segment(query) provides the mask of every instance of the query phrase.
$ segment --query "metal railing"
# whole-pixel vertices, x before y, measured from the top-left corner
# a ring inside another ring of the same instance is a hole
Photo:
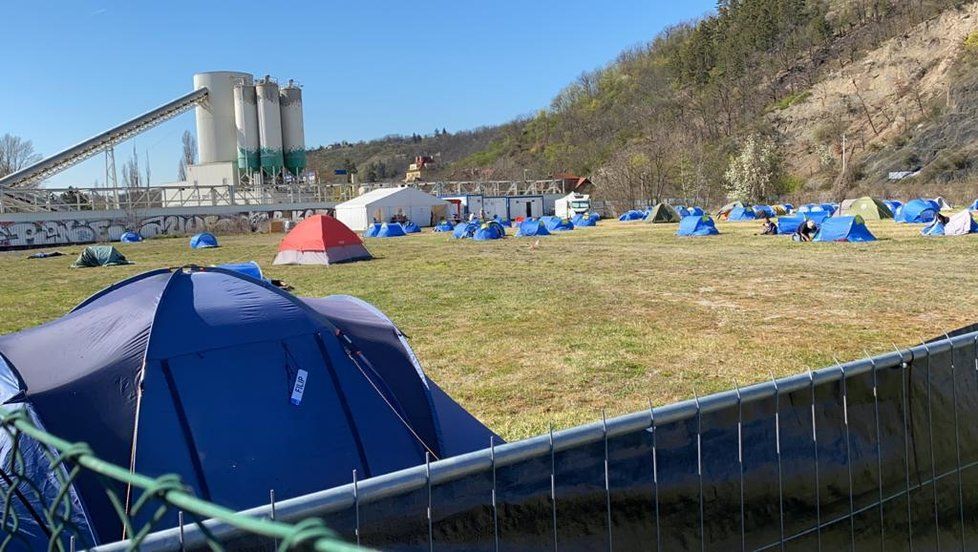
[[[972,326],[911,348],[681,402],[440,461],[278,503],[279,520],[315,516],[351,540],[384,549],[654,549],[658,550],[699,549],[762,550],[797,546],[803,549],[974,549],[978,542],[978,425],[969,422],[978,407],[978,334]],[[150,536],[142,543],[145,550],[177,550],[176,531],[168,530]],[[225,523],[210,520],[203,525],[225,543],[241,533]],[[184,545],[191,549],[202,545],[200,528],[187,527]],[[248,511],[251,516],[268,515],[267,507]]]

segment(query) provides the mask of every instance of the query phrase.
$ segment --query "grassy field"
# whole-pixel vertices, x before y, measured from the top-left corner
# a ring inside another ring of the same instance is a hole
[[[68,269],[81,247],[60,247],[72,256],[28,261],[25,252],[0,253],[0,333],[12,332],[57,318],[91,293],[124,277],[156,267],[257,260],[271,277],[288,281],[302,297],[352,293],[375,304],[405,331],[430,376],[473,413],[508,440],[543,432],[551,422],[558,428],[597,419],[604,408],[609,416],[660,404],[822,366],[922,340],[976,320],[978,237],[922,238],[918,227],[885,222],[868,223],[881,241],[864,244],[799,244],[784,238],[754,236],[758,223],[718,224],[723,235],[711,238],[675,238],[675,225],[613,222],[539,240],[539,248],[530,248],[532,240],[510,238],[494,242],[455,241],[443,234],[426,233],[392,240],[367,240],[374,261],[327,267],[276,267],[271,265],[280,235],[225,236],[219,249],[190,251],[186,239],[160,239],[118,248],[137,264],[125,268]]]

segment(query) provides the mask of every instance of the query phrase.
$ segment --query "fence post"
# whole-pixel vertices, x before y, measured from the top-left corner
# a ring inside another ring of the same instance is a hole
[[[697,427],[696,431],[697,465],[699,511],[700,541],[700,550],[705,551],[705,525],[703,477],[702,462],[702,449],[701,445],[702,427],[701,407],[699,402],[698,393],[693,389],[696,412],[696,421]]]
[[[816,389],[813,372],[809,370],[808,375],[809,375],[811,394],[811,423],[812,433],[815,492],[816,520],[816,528],[817,550],[821,552],[821,530],[822,524],[821,519],[819,463],[818,443],[817,436],[816,405]]]
[[[874,359],[869,356],[868,352],[864,352],[871,364],[871,369],[873,373],[873,382],[874,414],[876,441],[878,478],[878,494],[880,526],[880,540],[881,550],[885,550],[885,529],[883,493],[883,473],[882,450],[878,396],[878,370]]]
[[[360,519],[360,510],[358,486],[358,478],[357,469],[352,469],[353,483],[353,494],[354,502],[355,524],[354,532],[355,534],[355,540],[358,547],[360,546],[361,542]]]
[[[841,382],[845,440],[846,460],[848,476],[849,512],[850,540],[850,549],[855,551],[854,499],[853,496],[853,482],[851,452],[851,445],[848,415],[847,388],[847,379],[845,371],[838,359],[834,359],[841,373]]]
[[[743,421],[742,395],[739,387],[739,383],[735,382],[738,408],[737,434],[738,446],[738,463],[740,490],[740,516],[741,548],[742,552],[746,550],[746,527],[745,498],[745,487],[743,457],[742,427]]]
[[[555,469],[555,451],[553,433],[553,423],[551,422],[549,430],[550,463],[551,467],[550,480],[550,493],[551,503],[554,546],[554,551],[558,551],[558,544],[556,492]]]
[[[780,444],[780,395],[778,383],[772,372],[772,381],[775,392],[775,420],[776,452],[778,469],[779,507],[780,550],[784,550],[785,542],[784,517],[784,494],[783,473],[782,458]]]
[[[650,399],[649,404],[650,423],[648,431],[650,431],[652,438],[652,464],[653,486],[654,515],[655,519],[656,541],[656,552],[662,551],[661,540],[660,511],[659,504],[659,494],[657,466],[657,443],[655,427],[655,420],[654,409]]]
[[[932,469],[931,480],[932,491],[934,506],[933,510],[935,527],[935,539],[938,551],[940,548],[940,534],[939,505],[937,487],[936,458],[934,453],[933,420],[931,381],[932,372],[931,367],[931,355],[926,341],[922,341],[921,343],[925,350],[926,358],[926,378],[927,384],[926,388],[928,431],[931,466]]]
[[[613,551],[612,519],[610,485],[609,462],[609,451],[606,412],[602,408],[602,423],[603,433],[604,455],[604,482],[606,498],[606,516],[608,535],[608,548],[609,552]]]
[[[433,552],[433,526],[432,503],[432,489],[431,482],[430,459],[430,452],[426,451],[425,456],[426,479],[427,501],[427,507],[426,511],[428,530],[428,538],[429,552]]]
[[[963,490],[963,484],[961,472],[961,455],[959,425],[957,402],[956,376],[954,360],[955,346],[948,333],[945,331],[945,336],[948,342],[950,349],[949,355],[950,359],[950,367],[952,382],[952,392],[956,455],[957,479],[958,486],[960,535],[962,551],[964,550],[965,542]]]
[[[497,484],[495,458],[495,447],[494,436],[490,436],[490,453],[492,477],[492,482],[491,501],[493,516],[493,526],[494,550],[498,552],[499,548],[497,498]]]
[[[895,347],[901,359],[901,408],[903,415],[903,421],[905,452],[905,490],[907,509],[907,519],[908,527],[907,540],[908,544],[912,549],[912,511],[910,495],[910,463],[909,428],[908,409],[907,380],[910,375],[908,362],[903,361],[903,354],[899,349]]]

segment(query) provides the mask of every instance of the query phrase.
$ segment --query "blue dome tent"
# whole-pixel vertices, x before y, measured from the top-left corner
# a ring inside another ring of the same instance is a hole
[[[702,208],[697,206],[698,207],[694,207],[687,209],[689,216],[702,216],[706,213],[705,212]]]
[[[454,226],[449,221],[443,220],[437,224],[433,229],[434,232],[450,232],[454,230]]]
[[[139,233],[131,231],[125,231],[120,237],[119,241],[122,243],[136,243],[144,241],[142,237]]]
[[[815,242],[855,242],[876,241],[877,238],[868,230],[862,217],[858,215],[853,216],[844,216],[828,218],[820,227],[813,240]]]
[[[921,229],[921,235],[926,236],[945,236],[945,225],[938,220],[936,220]]]
[[[806,219],[804,216],[797,215],[793,216],[782,216],[777,219],[778,229],[778,234],[794,234],[801,225],[805,223]]]
[[[754,205],[752,209],[757,219],[765,217],[774,218],[776,214],[773,208],[770,205],[760,204],[758,205]]]
[[[677,233],[678,236],[702,236],[715,235],[719,234],[712,217],[706,215],[698,217],[694,216],[684,217],[681,219]]]
[[[421,233],[421,228],[417,224],[412,221],[409,221],[401,225],[405,233]]]
[[[498,215],[493,216],[493,221],[501,225],[502,227],[507,228],[512,226],[512,225],[511,221],[503,218]]]
[[[904,204],[900,200],[895,200],[889,199],[891,200],[883,200],[883,203],[887,205],[890,209],[895,216],[898,211]]]
[[[455,225],[453,232],[453,238],[460,239],[471,238],[480,227],[479,223],[473,222],[463,222]]]
[[[373,223],[367,227],[367,228],[364,232],[363,236],[369,238],[376,238],[382,226],[382,223]]]
[[[909,201],[901,207],[900,216],[896,222],[913,223],[927,223],[932,222],[940,211],[940,207],[934,200],[917,198]]]
[[[741,221],[748,221],[755,220],[757,217],[752,208],[748,206],[738,206],[731,210],[727,220],[732,222]]]
[[[570,220],[557,217],[544,217],[540,220],[543,221],[547,228],[551,233],[555,232],[570,231],[574,229],[574,225]]]
[[[824,222],[826,220],[831,217],[831,213],[829,211],[822,209],[804,212],[802,215],[806,220],[811,220],[815,221],[816,225],[821,226]]]
[[[588,213],[582,214],[578,213],[571,219],[571,223],[576,227],[591,227],[596,226],[600,216],[596,213]]]
[[[544,223],[538,220],[528,219],[520,223],[515,237],[523,237],[546,236],[550,235],[550,233],[547,229]]]
[[[500,239],[505,237],[505,231],[502,225],[495,221],[490,221],[480,226],[473,234],[472,239],[480,241]]]
[[[377,231],[375,236],[371,237],[380,238],[387,238],[402,237],[406,235],[405,231],[402,225],[398,223],[383,223]]]
[[[8,409],[23,410],[42,428],[71,442],[86,442],[99,458],[151,477],[174,473],[202,498],[238,511],[267,503],[270,488],[283,500],[349,482],[352,468],[365,478],[423,464],[427,453],[437,460],[484,448],[493,434],[426,377],[403,334],[375,307],[348,295],[303,300],[246,276],[217,268],[195,269],[156,270],[130,278],[97,293],[60,319],[0,338],[0,397]],[[85,546],[117,541],[123,529],[98,474],[83,470],[70,486],[71,515]],[[15,444],[8,432],[0,432],[0,452],[6,459],[17,446],[25,455],[24,472],[40,493],[30,492],[12,500],[21,524],[31,524],[26,508],[43,513],[60,487],[48,484],[51,476],[42,446],[24,435]],[[21,533],[36,539],[27,549],[46,549],[46,534],[21,527]],[[152,501],[133,518],[137,528],[147,521],[156,508]],[[176,525],[177,512],[171,509],[160,522],[163,527]]]
[[[645,217],[645,212],[640,210],[630,210],[620,216],[619,217],[618,221],[629,222],[641,220]]]
[[[218,247],[218,241],[214,235],[206,232],[198,233],[191,237],[190,242],[190,246],[192,249],[211,248]]]
[[[685,206],[680,205],[678,206],[672,206],[680,217],[681,218],[687,216],[691,216],[692,212]]]

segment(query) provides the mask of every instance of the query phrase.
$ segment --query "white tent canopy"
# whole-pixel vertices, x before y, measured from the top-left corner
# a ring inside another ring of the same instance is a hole
[[[449,203],[413,187],[404,186],[393,188],[380,188],[338,205],[336,209],[336,218],[355,231],[362,231],[374,222],[390,222],[396,217],[402,216],[422,227],[432,226],[447,216]]]
[[[969,210],[965,209],[950,217],[949,221],[945,224],[944,233],[947,236],[965,235],[972,232],[973,226],[974,226],[972,216]]]

